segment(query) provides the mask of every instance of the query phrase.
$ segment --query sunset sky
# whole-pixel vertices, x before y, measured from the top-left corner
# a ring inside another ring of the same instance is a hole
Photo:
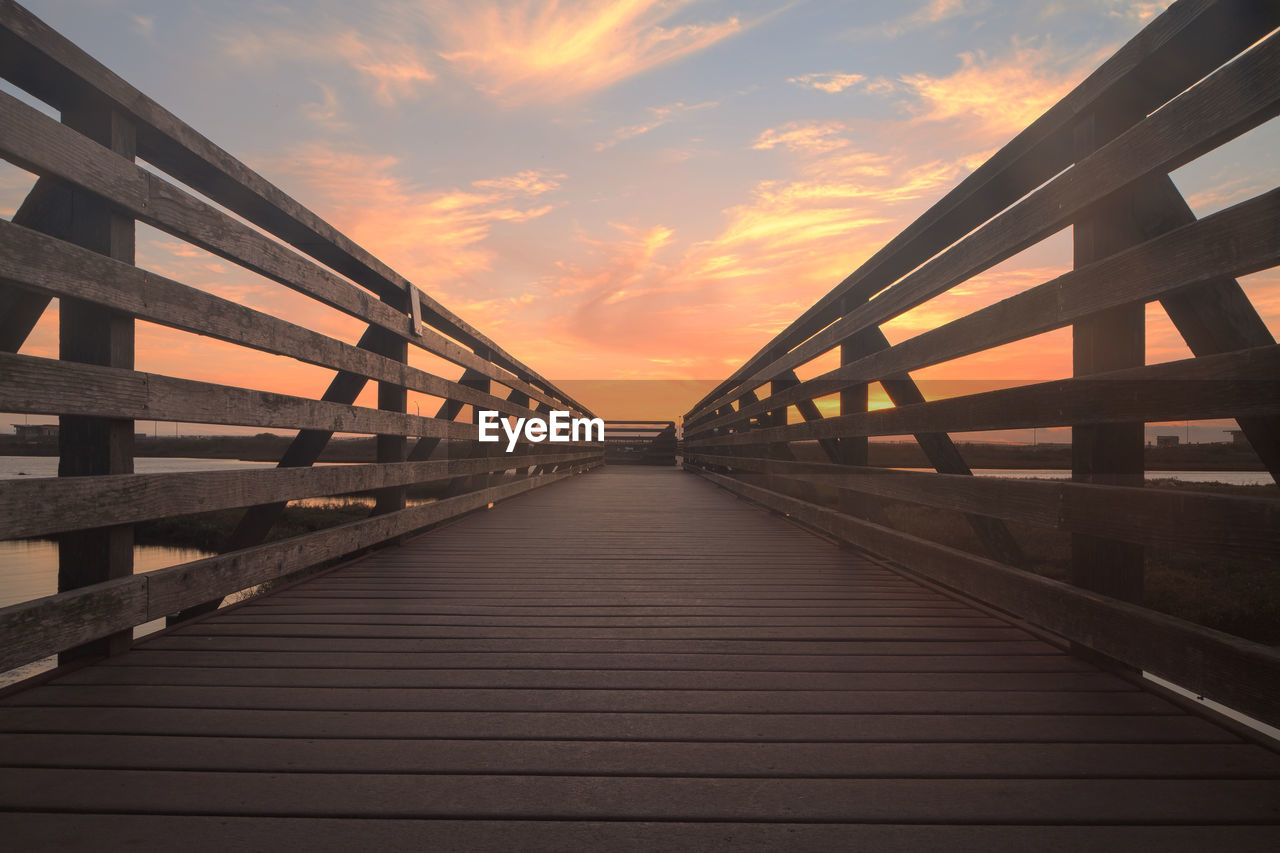
[[[551,379],[717,379],[726,375],[1068,90],[1168,4],[1133,0],[860,2],[781,0],[487,2],[483,0],[392,0],[289,2],[153,0],[24,0],[24,5],[119,74],[342,230],[524,361]],[[292,393],[319,394],[332,373],[146,326],[139,333],[139,369]],[[360,325],[144,226],[139,230],[139,265],[352,341]],[[1277,185],[1280,138],[1273,122],[1174,174],[1199,216]],[[1070,229],[885,327],[893,342],[1045,280],[1070,267]],[[1068,332],[928,370],[924,375],[1006,380],[1053,378],[1070,373]],[[1280,326],[1280,278],[1274,271],[1245,279],[1246,289],[1274,331]],[[1149,362],[1190,355],[1157,307],[1149,313]],[[0,166],[0,215],[11,216],[33,178],[7,164]],[[22,352],[56,354],[56,322],[51,311]]]

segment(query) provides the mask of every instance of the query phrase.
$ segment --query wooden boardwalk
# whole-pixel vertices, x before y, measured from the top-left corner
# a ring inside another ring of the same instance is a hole
[[[1045,849],[1273,850],[1280,836],[1280,757],[959,601],[903,578],[681,471],[627,467],[604,469],[519,498],[316,578],[169,631],[122,656],[6,698],[0,707],[0,836],[8,849],[330,849],[512,850]]]

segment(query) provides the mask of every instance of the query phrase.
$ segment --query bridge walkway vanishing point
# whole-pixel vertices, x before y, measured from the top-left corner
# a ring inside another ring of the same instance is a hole
[[[0,697],[0,843],[4,849],[817,850],[1280,850],[1280,755],[1259,740],[1123,673],[1149,672],[1272,725],[1280,725],[1280,655],[1274,647],[1147,607],[1148,569],[1185,570],[1199,583],[1274,584],[1280,560],[1280,502],[1273,497],[1145,487],[1144,425],[1232,419],[1261,466],[1280,482],[1280,349],[1251,276],[1280,267],[1280,186],[1246,184],[1220,208],[1193,210],[1172,175],[1280,116],[1280,5],[1272,0],[1178,0],[692,405],[680,420],[682,468],[599,467],[609,459],[674,463],[673,424],[629,422],[630,438],[549,446],[526,437],[510,455],[480,440],[480,412],[533,421],[596,415],[584,404],[12,0],[0,1],[0,157],[35,177],[30,193],[0,228],[0,412],[58,419],[59,476],[0,482],[0,540],[58,539],[57,592],[0,608],[0,672],[57,657],[62,669]],[[146,421],[290,433],[276,468],[152,474],[134,471]],[[299,322],[290,300],[267,312],[137,265],[139,222],[310,304],[347,332],[335,337]],[[1070,229],[1072,269],[898,340],[883,328]],[[139,370],[138,329],[159,325],[208,352],[287,359],[333,374],[322,394],[248,370],[219,380]],[[1070,481],[974,477],[964,438],[992,431],[1070,429]],[[986,390],[926,388],[925,372],[1009,347],[1036,348],[1046,333],[1070,334],[1070,372],[1014,386]],[[133,570],[139,524],[214,511],[235,517],[211,556],[150,572]],[[371,494],[367,517],[281,539],[293,501]],[[962,524],[981,554],[894,522],[901,505]],[[871,441],[912,436],[930,471],[902,471],[872,464]],[[1193,357],[1147,346],[1148,310],[1167,319]],[[369,463],[321,466],[331,441],[362,435]],[[57,299],[57,357],[31,339]],[[1060,546],[1059,579],[1040,575],[1035,543]],[[267,583],[272,594],[214,613],[225,597]],[[135,627],[160,620],[174,626],[131,649]],[[784,274],[764,301],[796,297]],[[725,320],[709,309],[699,328],[714,337]]]
[[[9,697],[1,705],[0,835],[11,850],[96,849],[104,838],[130,849],[416,849],[701,850],[858,849],[1273,850],[1280,811],[1280,757],[1116,675],[1101,672],[1028,631],[842,548],[694,476],[672,469],[613,467],[572,478],[286,588],[171,629],[122,655]]]

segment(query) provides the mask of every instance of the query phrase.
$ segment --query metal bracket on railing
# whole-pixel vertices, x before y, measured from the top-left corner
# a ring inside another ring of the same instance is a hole
[[[410,305],[412,318],[412,331],[414,335],[419,336],[423,335],[420,301],[420,294],[419,290],[415,285],[409,284]]]

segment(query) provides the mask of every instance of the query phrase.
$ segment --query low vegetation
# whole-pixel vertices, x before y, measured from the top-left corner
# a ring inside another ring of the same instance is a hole
[[[1151,547],[1146,550],[1145,603],[1150,608],[1242,637],[1269,644],[1280,644],[1280,566],[1256,565],[1248,568],[1216,559],[1210,554]],[[942,544],[985,555],[985,551],[965,518],[959,512],[951,512],[897,502],[886,502],[886,512],[896,528]],[[1059,580],[1067,580],[1070,566],[1070,534],[1062,531],[1012,522],[1009,526],[1027,558],[1026,569]],[[1190,483],[1167,479],[1148,482],[1150,488],[1195,490],[1259,498],[1280,499],[1280,486],[1242,486],[1220,483]]]
[[[232,509],[153,520],[135,525],[135,542],[142,545],[163,545],[198,549],[213,553],[222,548],[244,514],[244,510]],[[268,542],[300,535],[368,517],[371,508],[365,505],[335,502],[319,506],[296,506],[287,508],[282,518],[272,528]]]

